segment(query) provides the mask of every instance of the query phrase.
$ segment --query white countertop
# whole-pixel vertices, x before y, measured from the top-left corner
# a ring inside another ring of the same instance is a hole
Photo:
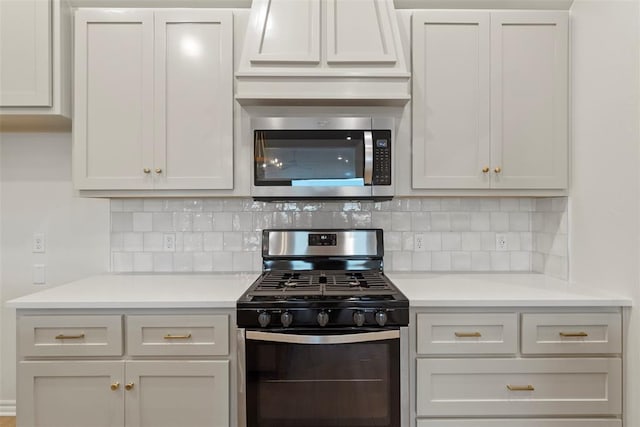
[[[234,308],[238,298],[257,277],[258,272],[229,274],[108,274],[90,277],[12,300],[7,302],[8,307],[21,309],[122,308]],[[632,306],[631,298],[590,289],[539,274],[525,274],[387,273],[388,277],[396,284],[409,299],[412,307],[450,307],[585,306]]]
[[[529,307],[612,306],[631,306],[633,302],[630,298],[595,289],[591,289],[564,281],[539,274],[511,273],[469,273],[388,273],[387,276],[399,287],[409,300],[412,307]]]

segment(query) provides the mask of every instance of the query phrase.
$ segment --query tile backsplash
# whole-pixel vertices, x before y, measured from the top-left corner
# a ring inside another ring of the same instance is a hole
[[[268,203],[239,198],[218,199],[111,199],[111,241],[112,271],[117,272],[186,272],[261,271],[261,230],[267,228],[382,228],[385,233],[385,270],[390,271],[494,271],[542,272],[565,279],[568,271],[566,198],[399,198],[386,202],[302,202]]]

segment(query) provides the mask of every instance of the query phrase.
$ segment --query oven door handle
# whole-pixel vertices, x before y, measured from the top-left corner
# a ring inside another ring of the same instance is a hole
[[[367,342],[400,338],[400,330],[386,330],[388,331],[359,333],[351,334],[327,335],[306,335],[279,333],[264,332],[258,331],[246,331],[246,339],[262,341],[298,344],[327,345],[334,344],[345,344]]]
[[[364,177],[363,175],[365,185],[372,185],[373,175],[373,162],[374,157],[373,140],[372,131],[364,131]]]

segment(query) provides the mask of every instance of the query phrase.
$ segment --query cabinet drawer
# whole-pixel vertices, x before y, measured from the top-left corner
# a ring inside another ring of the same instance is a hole
[[[453,313],[451,314],[417,314],[417,354],[515,354],[517,350],[517,313]]]
[[[620,313],[607,313],[535,314],[524,313],[522,317],[522,354],[578,354],[582,353],[589,354],[620,353],[622,345],[621,318]]]
[[[89,356],[121,356],[123,348],[122,327],[122,315],[106,315],[102,316],[86,315],[70,316],[22,316],[18,318],[19,344],[20,354],[25,357],[52,356],[70,356],[74,357]]]
[[[132,315],[127,317],[127,342],[128,354],[135,356],[147,356],[151,355],[162,356],[221,356],[229,354],[229,321],[227,315]]]
[[[497,419],[475,419],[453,420],[449,419],[445,420],[418,420],[416,426],[419,427],[622,427],[622,420],[598,419]]]
[[[560,358],[554,359],[417,359],[417,416],[447,416],[453,414],[461,416],[507,416],[542,415],[555,416],[616,415],[621,413],[621,360],[617,358]]]

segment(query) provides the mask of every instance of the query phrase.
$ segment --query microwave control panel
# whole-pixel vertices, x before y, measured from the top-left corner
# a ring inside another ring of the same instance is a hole
[[[372,185],[391,185],[391,176],[392,171],[391,166],[391,131],[377,130],[372,132],[373,138],[373,150],[374,151]]]

